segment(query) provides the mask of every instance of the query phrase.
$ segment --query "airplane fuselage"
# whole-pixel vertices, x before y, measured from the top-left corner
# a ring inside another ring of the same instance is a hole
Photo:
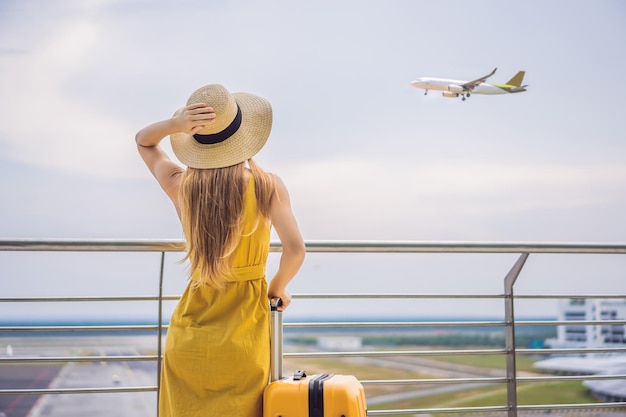
[[[514,93],[526,91],[527,85],[522,85],[525,71],[519,71],[505,84],[498,84],[488,83],[485,81],[496,72],[497,66],[488,74],[482,77],[469,81],[428,77],[424,77],[418,78],[411,83],[411,86],[425,90],[425,95],[431,90],[442,91],[443,97],[461,97],[463,101],[472,94],[478,94],[495,95],[509,93]]]
[[[453,95],[470,93],[473,94],[487,94],[492,95],[499,94],[503,94],[511,92],[509,86],[504,85],[500,86],[483,82],[477,85],[470,91],[463,88],[462,85],[467,82],[462,80],[446,79],[426,77],[422,77],[417,79],[410,84],[415,87],[426,90],[433,90],[453,93]]]

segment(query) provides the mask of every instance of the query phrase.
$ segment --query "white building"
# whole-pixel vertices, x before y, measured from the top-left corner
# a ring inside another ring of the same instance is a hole
[[[562,325],[557,326],[557,338],[545,340],[545,345],[554,348],[612,348],[626,346],[625,324],[607,324],[600,322],[604,320],[626,321],[626,299],[589,299],[575,298],[559,300],[558,321],[597,321],[597,324],[584,325],[580,324]],[[623,375],[626,370],[626,353],[589,353],[584,356],[560,355],[536,362],[533,365],[536,369],[557,374],[586,375]],[[582,384],[590,389],[593,396],[602,401],[613,402],[626,401],[626,381],[622,378],[601,380],[586,380]]]
[[[327,337],[319,337],[317,340],[317,345],[319,349],[330,351],[359,351],[362,347],[362,339],[359,337],[348,337],[350,336],[342,337],[329,336]]]
[[[626,324],[604,324],[598,321],[604,320],[626,320],[626,299],[596,299],[572,298],[572,299],[559,299],[558,321],[596,321],[600,323],[591,325],[584,325],[578,324],[557,326],[557,339],[547,339],[545,343],[552,348],[615,347],[626,345]]]

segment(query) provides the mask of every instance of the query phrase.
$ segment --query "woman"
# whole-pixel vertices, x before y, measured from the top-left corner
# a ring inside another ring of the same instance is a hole
[[[291,297],[286,288],[301,266],[305,252],[304,243],[290,205],[288,191],[279,177],[262,170],[251,158],[265,145],[271,129],[272,113],[270,104],[263,98],[247,93],[230,93],[221,85],[208,85],[195,91],[184,106],[171,118],[151,124],[138,132],[136,137],[139,153],[156,179],[172,201],[181,220],[186,241],[186,258],[190,265],[190,280],[172,315],[167,334],[162,370],[159,403],[160,416],[257,417],[262,416],[262,393],[268,382],[269,366],[269,315],[268,298],[281,297],[283,310],[289,306]],[[267,284],[264,276],[272,225],[281,241],[282,249],[278,270]],[[158,145],[168,134],[175,155],[187,168],[175,164]]]

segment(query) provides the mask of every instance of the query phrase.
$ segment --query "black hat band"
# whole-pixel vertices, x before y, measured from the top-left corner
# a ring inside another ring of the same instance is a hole
[[[193,136],[196,141],[202,144],[213,144],[220,143],[224,141],[230,137],[235,134],[241,125],[242,119],[242,114],[239,105],[237,105],[237,115],[233,120],[230,125],[223,130],[217,133],[213,134],[194,134]]]

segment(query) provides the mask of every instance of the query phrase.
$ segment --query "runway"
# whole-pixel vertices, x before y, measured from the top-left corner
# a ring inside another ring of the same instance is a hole
[[[35,389],[48,388],[50,384],[59,373],[63,366],[61,365],[27,365],[21,364],[19,365],[3,366],[0,370],[0,389]],[[38,395],[0,395],[0,413],[4,413],[8,417],[25,417],[31,409],[42,396]]]
[[[128,362],[110,361],[97,361],[44,364],[29,364],[21,363],[0,365],[0,389],[64,389],[139,388],[156,386],[157,364],[153,361],[132,361]],[[0,395],[0,417],[48,417],[81,415],[115,417],[156,417],[156,392],[136,392],[118,393],[87,393],[32,395]],[[62,357],[83,356],[127,356],[151,354],[155,351],[156,337],[131,336],[129,337],[57,337],[0,339],[0,347],[12,345],[13,356],[17,357],[58,356]],[[0,349],[1,357],[6,349]]]

